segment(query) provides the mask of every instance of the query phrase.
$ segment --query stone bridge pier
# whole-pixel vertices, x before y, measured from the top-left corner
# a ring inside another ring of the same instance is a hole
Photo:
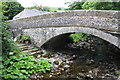
[[[120,11],[102,10],[74,10],[72,11],[58,12],[54,13],[50,13],[36,16],[24,18],[9,21],[10,24],[14,26],[15,27],[11,28],[14,32],[15,34],[19,34],[21,33],[29,35],[31,38],[32,43],[39,47],[40,47],[48,41],[60,35],[70,33],[78,32],[90,34],[100,38],[120,48]],[[63,40],[59,40],[58,43],[61,43],[59,42]]]

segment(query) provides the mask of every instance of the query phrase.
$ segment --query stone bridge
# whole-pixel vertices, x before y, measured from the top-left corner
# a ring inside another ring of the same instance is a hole
[[[59,35],[69,33],[80,32],[90,34],[98,37],[109,42],[110,43],[120,48],[120,11],[102,10],[72,10],[74,11],[70,11],[58,12],[45,14],[31,17],[23,18],[15,20],[13,20],[9,21],[11,25],[13,25],[12,29],[16,35],[21,33],[26,34],[30,36],[32,40],[31,40],[36,46],[40,47],[49,40]]]

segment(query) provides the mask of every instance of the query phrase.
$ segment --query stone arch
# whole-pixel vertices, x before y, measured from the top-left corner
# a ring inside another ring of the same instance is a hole
[[[120,47],[120,46],[118,42],[119,42],[119,38],[107,32],[100,30],[92,28],[84,27],[78,27],[72,26],[74,27],[55,27],[43,28],[39,28],[35,29],[35,27],[33,31],[33,29],[30,29],[24,30],[24,33],[28,34],[33,39],[35,44],[39,47],[40,47],[44,44],[49,40],[59,35],[69,33],[79,32],[84,33],[90,34],[100,38],[118,47],[119,49]],[[35,35],[36,31],[38,33],[36,34],[40,34],[39,35]],[[28,33],[31,32],[32,32],[32,34]]]

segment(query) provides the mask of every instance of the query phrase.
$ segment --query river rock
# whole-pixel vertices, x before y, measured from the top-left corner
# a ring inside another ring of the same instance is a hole
[[[42,55],[38,55],[37,58],[40,58],[41,56]]]
[[[86,79],[91,79],[92,80],[93,78],[94,77],[90,74],[88,74],[87,76],[86,74]]]
[[[51,77],[52,77],[52,75],[48,76]]]
[[[120,76],[119,76],[117,80],[120,80]]]
[[[41,52],[42,56],[45,56],[47,53],[47,51],[42,49]]]
[[[78,73],[78,76],[84,78],[86,76],[82,73]]]
[[[92,74],[93,73],[90,69],[89,73]]]
[[[31,75],[30,78],[32,79],[36,79],[37,78],[36,75]]]
[[[65,68],[69,68],[70,66],[66,64],[67,65],[62,66]]]
[[[54,61],[53,63],[57,65],[59,65],[59,61]]]

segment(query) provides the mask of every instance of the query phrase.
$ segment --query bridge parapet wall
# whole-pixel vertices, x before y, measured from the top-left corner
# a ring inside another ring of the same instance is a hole
[[[70,11],[60,12],[52,13],[41,15],[36,16],[32,17],[23,18],[15,20],[8,21],[15,27],[13,28],[19,28],[23,29],[32,28],[49,27],[55,27],[68,26],[66,27],[71,26],[76,26],[81,27],[79,26],[90,27],[100,29],[112,31],[115,31],[120,32],[120,11],[103,10],[72,10],[74,11]]]

